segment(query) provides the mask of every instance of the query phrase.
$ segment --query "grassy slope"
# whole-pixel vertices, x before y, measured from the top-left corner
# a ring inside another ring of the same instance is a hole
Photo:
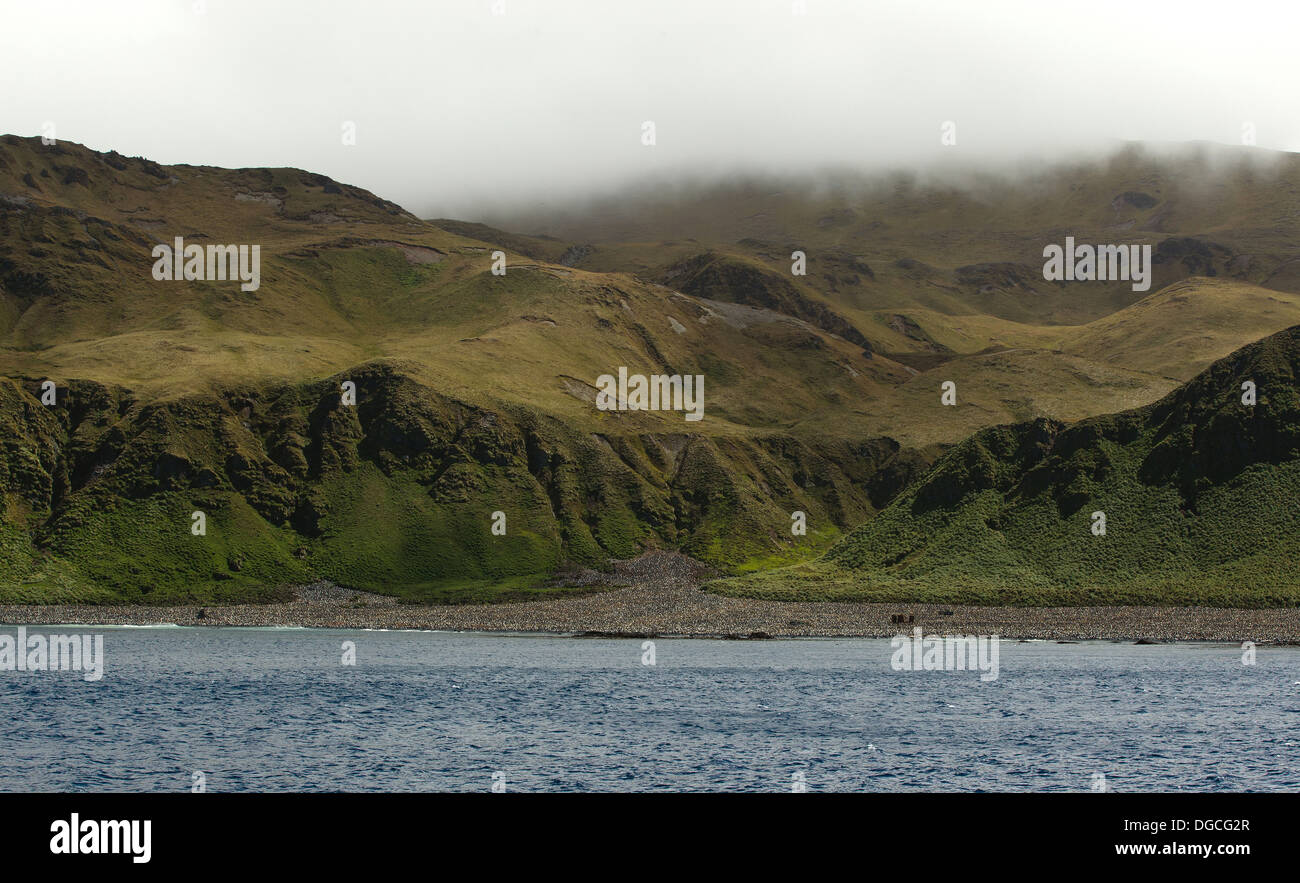
[[[149,175],[138,160],[116,160],[121,171],[98,154],[70,144],[44,149],[37,139],[4,138],[0,146],[0,193],[18,194],[0,215],[0,315],[7,318],[7,336],[0,341],[0,372],[56,378],[91,378],[157,398],[216,391],[239,382],[294,381],[323,377],[370,359],[386,358],[440,390],[486,405],[523,402],[597,428],[604,418],[574,389],[623,363],[635,370],[708,374],[708,432],[747,433],[754,427],[778,426],[846,399],[874,398],[907,376],[895,362],[863,359],[861,350],[815,328],[771,314],[742,328],[713,316],[697,300],[622,274],[599,274],[548,264],[511,252],[506,277],[490,274],[492,244],[469,240],[413,218],[367,194],[297,170],[232,170],[166,166]],[[149,249],[175,235],[197,243],[251,242],[262,245],[262,285],[255,293],[226,282],[155,282]],[[70,168],[85,171],[88,184],[64,181]],[[660,424],[681,425],[679,415]]]

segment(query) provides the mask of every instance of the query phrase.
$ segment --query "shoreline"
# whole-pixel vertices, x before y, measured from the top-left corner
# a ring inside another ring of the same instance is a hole
[[[158,625],[412,630],[632,638],[888,638],[921,627],[926,634],[997,634],[1006,640],[1255,643],[1262,644],[1300,644],[1300,608],[1124,607],[1011,607],[863,602],[773,601],[712,595],[699,588],[708,569],[678,553],[660,552],[616,564],[611,586],[596,592],[544,600],[468,605],[419,606],[399,603],[390,597],[320,583],[298,589],[298,601],[270,604],[146,606],[134,605],[0,605],[0,622],[16,625]]]

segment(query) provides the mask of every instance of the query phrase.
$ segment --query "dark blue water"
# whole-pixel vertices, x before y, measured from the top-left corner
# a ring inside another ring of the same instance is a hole
[[[895,672],[888,640],[711,641],[657,640],[655,666],[642,665],[641,641],[437,633],[185,628],[121,629],[82,626],[32,629],[46,634],[85,631],[105,634],[104,679],[90,684],[72,672],[0,672],[0,791],[188,791],[195,771],[203,771],[208,791],[489,791],[496,779],[509,791],[789,791],[800,777],[811,791],[1088,791],[1102,774],[1112,791],[1300,790],[1300,650],[1260,648],[1255,666],[1244,666],[1238,646],[1002,643],[999,679],[985,683],[973,672]],[[357,642],[357,665],[340,665],[344,640]]]

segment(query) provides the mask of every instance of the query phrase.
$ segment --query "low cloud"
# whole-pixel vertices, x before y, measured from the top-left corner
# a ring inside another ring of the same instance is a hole
[[[1248,136],[1269,149],[1300,149],[1293,95],[1300,68],[1292,43],[1298,12],[1264,0],[1239,0],[1228,15],[1215,3],[1149,4],[1102,0],[1083,8],[1030,2],[795,0],[662,0],[614,4],[591,0],[462,0],[458,2],[260,3],[253,0],[178,1],[117,6],[97,3],[11,4],[0,14],[0,73],[8,84],[0,130],[38,135],[45,120],[56,123],[61,138],[171,163],[303,167],[370,189],[424,216],[483,217],[517,208],[538,211],[638,181],[793,173],[825,168],[928,169],[1053,159],[1103,151],[1121,140],[1239,144]],[[646,121],[655,123],[655,145],[642,143]],[[354,123],[355,144],[345,144],[340,132]]]

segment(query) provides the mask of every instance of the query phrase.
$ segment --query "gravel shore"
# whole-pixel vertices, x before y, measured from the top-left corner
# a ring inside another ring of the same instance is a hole
[[[1008,639],[1241,642],[1300,643],[1300,609],[1236,609],[1193,607],[1105,607],[1041,608],[882,603],[784,602],[714,596],[698,589],[708,570],[700,563],[674,552],[656,552],[616,565],[613,576],[601,575],[607,590],[540,601],[478,605],[420,606],[400,604],[391,598],[320,583],[298,588],[296,601],[281,604],[165,607],[61,605],[0,605],[0,623],[33,625],[76,624],[133,625],[168,623],[191,626],[299,626],[344,629],[417,629],[556,633],[582,635],[726,637],[862,636],[888,637],[920,627],[928,634],[996,634]]]

